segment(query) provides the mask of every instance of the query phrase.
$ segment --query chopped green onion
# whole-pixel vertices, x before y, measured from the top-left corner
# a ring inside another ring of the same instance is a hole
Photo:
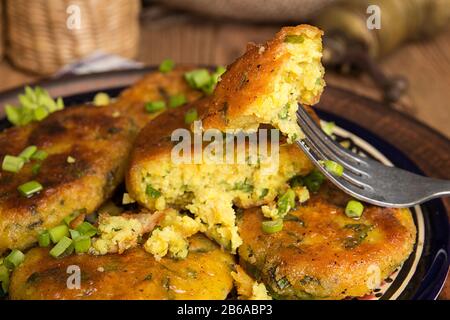
[[[3,263],[7,268],[11,270],[15,268],[21,264],[24,260],[25,259],[25,255],[20,251],[16,249],[15,249],[4,259]]]
[[[338,163],[334,161],[330,160],[325,160],[323,163],[323,164],[328,172],[329,171],[332,174],[338,177],[342,176],[344,171],[344,167]]]
[[[34,163],[31,169],[33,175],[37,175],[40,171],[41,167],[41,164],[40,163],[36,163],[35,165]]]
[[[72,164],[76,162],[76,159],[71,156],[68,156],[66,161],[68,162],[66,163]]]
[[[21,124],[21,114],[19,109],[11,105],[7,104],[5,107],[5,111],[8,121],[14,125],[17,126]]]
[[[353,218],[359,218],[361,217],[364,210],[364,207],[362,203],[358,201],[354,200],[350,200],[347,204],[345,209],[345,213],[348,217]]]
[[[19,193],[23,196],[26,197],[30,197],[39,192],[43,189],[43,187],[39,182],[35,181],[31,181],[29,182],[28,182],[19,186],[18,189]]]
[[[59,225],[55,227],[54,227],[49,230],[48,231],[51,239],[53,243],[57,243],[58,242],[64,237],[69,235],[69,229],[67,225]]]
[[[90,237],[95,236],[97,233],[97,228],[96,228],[91,224],[90,223],[85,221],[86,222],[82,222],[76,229],[82,235],[84,235]]]
[[[20,105],[16,107],[11,105],[6,105],[5,109],[8,120],[16,126],[25,125],[33,121],[40,121],[47,117],[49,114],[64,108],[63,100],[59,97],[56,101],[52,99],[47,91],[39,87],[33,89],[29,87],[25,87],[25,94],[20,94],[18,97]]]
[[[18,157],[7,155],[6,155],[3,160],[2,166],[2,170],[14,173],[18,173],[22,168],[24,164],[24,159]]]
[[[29,146],[23,150],[19,155],[18,157],[19,157],[26,161],[30,160],[31,156],[37,151],[37,147],[35,146]]]
[[[278,210],[279,214],[283,216],[291,209],[295,207],[295,193],[292,189],[288,189],[278,200],[277,202]]]
[[[150,185],[147,185],[146,192],[146,194],[150,196],[152,198],[157,198],[161,196],[161,192],[155,189]]]
[[[6,293],[8,292],[9,284],[10,278],[9,280],[10,272],[6,266],[2,265],[0,265],[0,281],[2,285],[2,289],[4,293]]]
[[[103,92],[98,92],[94,97],[93,102],[94,106],[106,106],[110,104],[110,98],[108,94]]]
[[[38,237],[38,242],[40,247],[47,247],[49,246],[51,241],[49,232],[47,231],[43,231]]]
[[[163,73],[166,73],[172,71],[175,66],[175,64],[173,60],[169,59],[164,59],[159,66],[159,71]]]
[[[304,42],[304,40],[305,40],[303,35],[287,35],[284,40],[284,42],[288,43],[292,43],[299,44]]]
[[[281,219],[276,219],[278,220],[273,220],[263,221],[262,224],[262,228],[263,232],[271,234],[271,233],[275,233],[281,231],[283,228],[283,220]]]
[[[323,122],[321,125],[322,129],[326,134],[330,136],[332,135],[334,130],[335,124],[334,122]]]
[[[166,102],[161,100],[159,101],[148,102],[145,106],[146,111],[150,113],[153,113],[161,111],[165,109],[166,107]]]
[[[319,170],[315,169],[310,174],[303,178],[303,181],[306,187],[312,192],[317,192],[320,188],[325,178],[321,172]]]
[[[186,124],[190,124],[197,120],[198,118],[198,114],[196,109],[191,109],[187,111],[185,115],[185,122]]]
[[[175,108],[184,104],[187,102],[185,95],[181,94],[176,95],[172,96],[169,99],[169,107],[174,108]]]
[[[40,106],[35,109],[34,108],[33,114],[34,112],[34,118],[36,121],[40,121],[46,118],[49,114],[49,112],[47,108],[42,106]]]
[[[61,238],[55,246],[49,252],[52,257],[57,258],[60,256],[69,249],[72,244],[72,240],[69,238],[65,236],[62,238]]]
[[[80,232],[76,230],[71,229],[69,230],[70,236],[73,240],[74,240],[82,235],[81,234]]]
[[[192,88],[197,89],[201,89],[209,84],[210,84],[211,78],[211,77],[207,69],[198,69],[185,73],[185,78],[188,83]]]
[[[31,157],[32,160],[36,160],[41,161],[45,160],[48,156],[48,153],[46,151],[42,150],[39,150],[35,152]]]
[[[75,252],[78,253],[84,253],[88,252],[88,251],[91,246],[91,238],[85,235],[81,236],[80,236],[74,239],[74,244]]]
[[[82,210],[76,210],[67,216],[63,218],[63,222],[68,226],[70,225],[70,223],[82,213]]]

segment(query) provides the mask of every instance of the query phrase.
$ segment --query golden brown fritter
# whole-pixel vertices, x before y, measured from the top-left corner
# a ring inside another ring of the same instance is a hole
[[[309,160],[296,145],[290,145],[282,142],[279,149],[279,163],[268,161],[261,156],[261,161],[237,163],[209,163],[205,162],[199,163],[178,163],[172,159],[172,151],[177,143],[171,142],[171,134],[176,129],[190,127],[184,121],[184,116],[188,109],[196,107],[200,115],[209,108],[208,97],[189,105],[168,111],[150,122],[141,132],[137,140],[131,156],[130,164],[126,179],[127,189],[131,196],[145,207],[151,210],[161,210],[166,206],[189,210],[206,226],[208,235],[217,241],[223,246],[234,251],[240,245],[240,240],[235,223],[235,213],[232,204],[245,208],[270,202],[280,193],[285,191],[288,187],[287,181],[294,176],[307,174],[312,170],[313,166]]]
[[[34,299],[53,299],[57,300],[66,299],[143,299],[225,299],[232,288],[233,282],[231,275],[231,270],[234,264],[233,257],[219,249],[219,247],[203,236],[195,236],[191,238],[190,252],[186,260],[174,260],[170,258],[164,258],[158,262],[141,248],[132,249],[121,255],[114,254],[102,256],[74,255],[59,259],[50,257],[47,249],[39,248],[31,249],[26,255],[24,263],[13,272],[10,287],[10,298],[15,300]],[[81,273],[81,289],[67,289],[67,282],[68,276],[67,269],[70,265],[79,266]]]
[[[40,122],[21,127],[12,128],[0,133],[0,162],[5,155],[17,155],[27,146],[34,145],[49,153],[49,157],[44,161],[37,175],[32,174],[32,167],[37,161],[29,162],[17,175],[0,170],[0,253],[13,248],[23,249],[35,242],[39,232],[60,223],[63,218],[76,210],[85,209],[88,214],[95,210],[109,197],[116,186],[123,181],[124,169],[135,138],[140,129],[158,114],[149,114],[145,109],[145,103],[161,99],[166,100],[172,95],[184,94],[189,102],[202,94],[188,87],[182,75],[191,68],[177,68],[166,74],[156,71],[151,73],[121,94],[117,101],[109,106],[101,107],[87,106],[67,108],[52,115]],[[43,185],[44,189],[41,193],[28,199],[20,196],[17,190],[18,185],[31,180],[36,180]],[[75,163],[69,164],[66,159],[70,156],[76,159]]]
[[[60,223],[63,218],[76,210],[82,209],[89,213],[95,210],[103,201],[109,197],[116,186],[122,181],[127,157],[131,149],[133,140],[138,130],[129,117],[113,117],[114,108],[98,108],[90,106],[68,108],[63,111],[54,113],[41,122],[31,124],[24,127],[15,127],[0,133],[0,160],[6,155],[18,155],[26,146],[34,145],[48,153],[48,157],[42,162],[39,173],[33,174],[32,167],[39,162],[35,161],[28,162],[18,174],[0,171],[0,253],[12,248],[23,249],[35,242],[39,233]],[[43,190],[29,198],[22,197],[17,190],[18,186],[33,179],[42,184]],[[75,159],[75,163],[70,163],[66,160],[69,156]]]
[[[343,206],[346,196],[330,187],[325,189],[319,194],[314,196],[303,205],[297,206],[285,219],[282,231],[271,234],[263,233],[261,226],[263,216],[259,208],[245,210],[238,224],[243,243],[239,249],[240,263],[250,274],[263,281],[274,298],[289,299],[340,299],[365,295],[371,291],[368,287],[372,282],[369,277],[375,275],[376,269],[379,268],[381,280],[387,278],[411,253],[415,241],[416,229],[409,210],[384,208],[367,205],[360,221],[345,217]]]
[[[226,129],[255,130],[260,123],[271,124],[293,140],[302,136],[296,121],[297,102],[307,105],[312,105],[318,102],[325,83],[323,79],[324,71],[321,61],[322,52],[321,31],[313,26],[305,25],[301,25],[294,27],[286,27],[281,29],[272,40],[263,45],[249,45],[246,53],[228,67],[212,96],[208,113],[202,118],[204,129],[216,128],[224,132]]]

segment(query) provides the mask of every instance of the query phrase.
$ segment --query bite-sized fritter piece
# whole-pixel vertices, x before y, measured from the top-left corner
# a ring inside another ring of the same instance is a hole
[[[115,254],[95,257],[88,255],[72,255],[58,260],[50,257],[47,249],[39,248],[32,249],[26,254],[25,261],[13,272],[10,287],[10,298],[14,300],[25,299],[51,299],[55,300],[66,299],[163,299],[225,299],[232,288],[233,284],[231,273],[234,262],[231,255],[222,251],[219,247],[203,236],[195,236],[191,238],[190,252],[186,260],[177,260],[165,258],[158,262],[141,248],[132,249],[121,255]],[[80,289],[73,288],[69,289],[67,285],[69,276],[74,275],[72,268],[72,274],[67,272],[69,266],[78,266],[81,274]]]
[[[303,137],[296,120],[297,103],[312,105],[318,102],[325,83],[323,79],[324,69],[321,63],[322,51],[322,45],[321,41],[322,31],[312,26],[306,25],[300,25],[295,27],[286,27],[276,34],[275,38],[264,45],[249,45],[247,52],[228,67],[211,98],[210,109],[203,119],[203,125],[205,129],[216,128],[222,131],[226,129],[241,130],[256,130],[260,123],[270,124],[279,129],[292,140]]]
[[[346,217],[342,206],[333,204],[332,197],[339,197],[340,191],[324,192],[314,196],[304,205],[299,206],[285,217],[282,231],[271,234],[264,233],[261,227],[263,216],[259,207],[245,210],[238,224],[243,243],[239,249],[240,263],[251,275],[264,282],[272,297],[284,299],[339,299],[362,296],[370,292],[379,272],[379,279],[384,280],[400,265],[404,262],[412,251],[415,241],[416,229],[411,215],[408,209],[397,209],[383,208],[367,205],[361,219],[357,220]]]
[[[131,150],[133,141],[137,133],[137,128],[129,117],[114,117],[115,108],[98,108],[90,106],[73,107],[52,114],[43,121],[22,127],[9,128],[0,134],[0,161],[7,155],[17,155],[28,146],[33,145],[49,154],[44,161],[33,160],[29,162],[16,174],[0,170],[0,253],[12,248],[23,249],[35,242],[39,233],[60,223],[62,219],[76,210],[82,210],[89,214],[96,209],[110,196],[117,185],[122,181],[127,158]],[[43,187],[42,191],[28,198],[21,195],[17,187],[32,180],[39,182]]]
[[[313,166],[306,156],[295,145],[281,144],[279,148],[279,161],[270,161],[270,157],[264,158],[262,154],[258,153],[259,160],[250,161],[250,156],[243,163],[231,161],[231,163],[215,162],[210,163],[202,159],[200,163],[195,163],[194,159],[185,163],[176,162],[172,157],[172,151],[176,143],[171,141],[171,135],[174,130],[190,127],[184,121],[185,113],[195,106],[201,115],[208,107],[204,100],[174,110],[170,110],[150,122],[141,132],[137,140],[131,156],[130,165],[126,179],[128,191],[131,197],[150,210],[162,210],[166,206],[189,210],[206,226],[208,235],[216,240],[225,247],[234,251],[240,244],[240,240],[235,223],[235,214],[232,204],[245,208],[270,202],[280,193],[285,191],[288,186],[287,181],[295,175],[306,175],[312,170]],[[270,139],[267,144],[270,148]]]
[[[140,128],[144,127],[149,121],[159,115],[161,112],[148,113],[145,108],[145,104],[149,102],[160,101],[164,101],[170,109],[170,101],[171,97],[179,95],[184,95],[186,102],[191,102],[196,100],[202,96],[202,92],[191,88],[187,83],[184,77],[185,73],[194,69],[188,66],[179,66],[166,73],[155,71],[148,74],[132,86],[121,93],[115,105],[120,109],[133,118]]]

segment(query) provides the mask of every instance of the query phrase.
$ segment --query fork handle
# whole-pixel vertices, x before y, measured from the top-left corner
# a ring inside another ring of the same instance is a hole
[[[450,196],[450,180],[445,180],[432,178],[428,178],[424,181],[423,188],[428,191],[429,195],[428,199],[432,199],[441,197]]]

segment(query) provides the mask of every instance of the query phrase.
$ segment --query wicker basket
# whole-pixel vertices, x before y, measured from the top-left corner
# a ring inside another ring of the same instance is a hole
[[[63,66],[87,55],[97,50],[117,54],[129,58],[135,57],[138,49],[140,0],[45,0],[6,0],[7,45],[6,54],[17,67],[40,74],[52,74]],[[71,22],[80,21],[79,28]],[[77,16],[81,19],[73,19]]]

